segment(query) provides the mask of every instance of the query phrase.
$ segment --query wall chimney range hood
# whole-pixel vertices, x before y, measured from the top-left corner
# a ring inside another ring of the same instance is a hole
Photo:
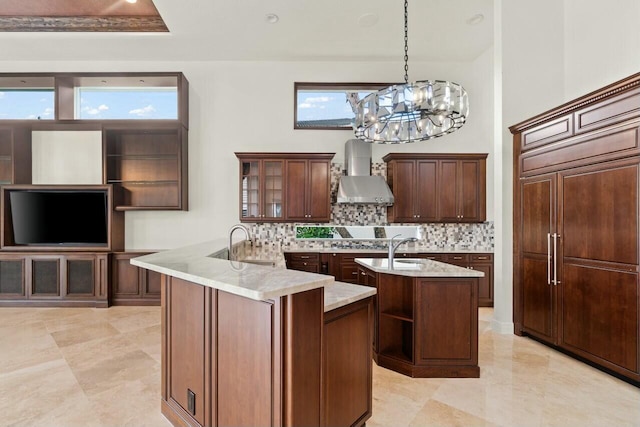
[[[348,204],[365,204],[392,205],[394,201],[394,197],[385,180],[382,176],[371,176],[371,167],[372,149],[371,144],[357,139],[351,139],[346,142],[345,149],[345,163],[347,175],[341,177],[339,184],[337,196],[337,203]]]

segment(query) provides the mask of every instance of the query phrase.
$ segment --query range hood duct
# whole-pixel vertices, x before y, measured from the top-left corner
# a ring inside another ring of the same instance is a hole
[[[339,184],[337,196],[337,203],[350,204],[365,204],[392,205],[394,201],[394,197],[386,182],[382,176],[371,176],[371,169],[372,149],[371,144],[357,139],[351,139],[346,142],[345,149],[345,163],[347,175],[341,177]]]

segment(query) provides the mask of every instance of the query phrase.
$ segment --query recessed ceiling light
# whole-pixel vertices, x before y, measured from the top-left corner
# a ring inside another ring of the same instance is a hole
[[[128,3],[135,4],[137,1],[138,0],[126,0]]]
[[[267,23],[274,24],[278,22],[279,20],[279,16],[273,13],[270,13],[265,15],[265,20]]]
[[[469,25],[477,25],[484,21],[484,15],[482,14],[476,14],[467,19],[466,23]]]
[[[377,14],[369,13],[368,13],[361,15],[358,19],[358,24],[359,26],[364,28],[373,26],[378,22],[379,18]]]

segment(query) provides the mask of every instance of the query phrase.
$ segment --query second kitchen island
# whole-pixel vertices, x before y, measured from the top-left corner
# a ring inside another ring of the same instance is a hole
[[[474,270],[425,259],[396,259],[391,270],[387,259],[366,259],[355,259],[359,266],[359,284],[377,288],[374,321],[374,359],[378,365],[412,377],[446,377],[477,378],[480,374],[478,363],[478,281],[485,273]]]

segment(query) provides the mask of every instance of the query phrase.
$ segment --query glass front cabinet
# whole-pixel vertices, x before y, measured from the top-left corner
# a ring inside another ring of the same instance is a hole
[[[241,178],[240,219],[250,221],[274,221],[283,220],[283,184],[284,160],[241,159]]]

